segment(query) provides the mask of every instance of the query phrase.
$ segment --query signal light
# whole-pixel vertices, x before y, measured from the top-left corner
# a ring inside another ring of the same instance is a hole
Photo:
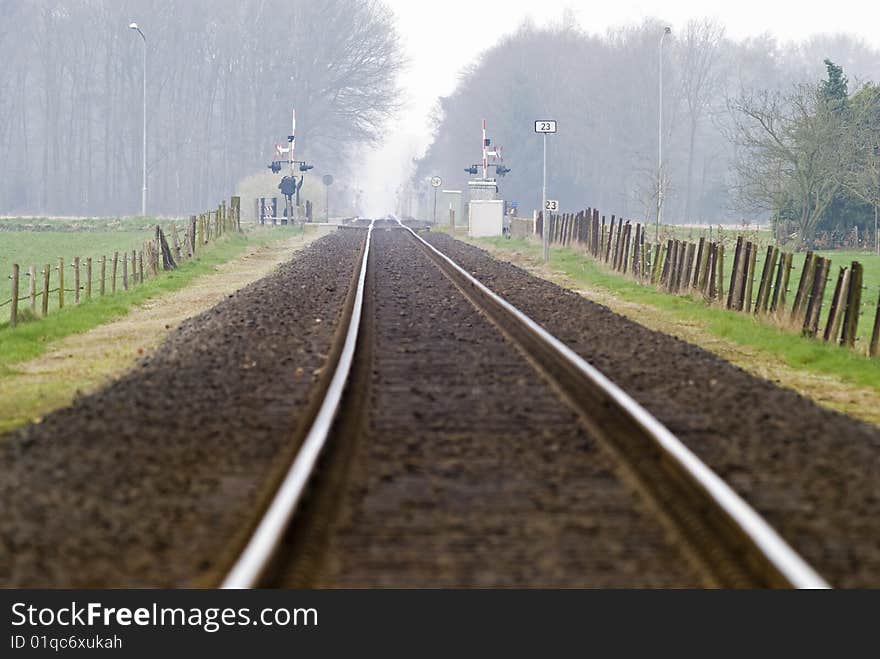
[[[312,165],[308,165],[305,163],[301,163],[299,166],[299,171],[304,172],[309,170],[313,168],[313,166]]]
[[[500,176],[503,176],[511,171],[510,168],[505,167],[499,164],[496,168],[496,174]]]
[[[281,171],[281,166],[280,162],[276,161],[273,161],[268,167],[273,173],[277,173]]]
[[[470,174],[475,175],[477,174],[477,165],[473,165],[469,167],[464,169],[464,171]]]

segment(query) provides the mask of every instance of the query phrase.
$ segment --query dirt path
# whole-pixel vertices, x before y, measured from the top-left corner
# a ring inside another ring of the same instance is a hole
[[[563,272],[538,264],[521,252],[499,248],[481,243],[472,244],[537,276],[571,290],[620,314],[650,329],[663,332],[697,345],[742,368],[752,374],[794,391],[828,408],[880,426],[880,395],[872,389],[860,387],[847,383],[834,376],[793,368],[772,352],[728,341],[710,332],[696,322],[677,318],[674,314],[658,308],[621,299],[601,287],[590,287],[574,281]]]
[[[321,236],[317,233],[309,233],[304,238],[297,236],[267,245],[250,247],[241,255],[217,267],[214,273],[200,277],[181,290],[149,300],[123,318],[80,334],[67,337],[57,342],[38,358],[14,366],[18,374],[0,379],[0,435],[25,423],[37,420],[50,411],[68,405],[78,395],[91,393],[130,369],[139,358],[152,352],[181,321],[215,305],[227,295],[268,274],[294,253]]]

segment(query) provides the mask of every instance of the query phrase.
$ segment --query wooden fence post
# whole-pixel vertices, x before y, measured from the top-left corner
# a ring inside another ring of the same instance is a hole
[[[63,308],[64,304],[64,261],[63,257],[58,257],[58,289],[59,309]]]
[[[126,291],[128,290],[128,255],[127,251],[123,253],[122,266],[122,278],[123,290]]]
[[[773,291],[771,297],[771,301],[769,307],[769,311],[773,314],[776,310],[778,305],[782,283],[783,272],[785,268],[786,255],[783,251],[780,255],[775,275]]]
[[[724,283],[725,279],[724,272],[724,246],[718,242],[716,250],[716,256],[718,276],[717,287],[717,297],[722,298],[724,297]]]
[[[869,350],[869,357],[878,357],[878,349],[880,349],[880,297],[878,297],[877,307],[876,307],[874,324],[872,334]]]
[[[687,243],[684,241],[678,241],[676,248],[676,260],[674,264],[674,275],[671,279],[671,290],[676,293],[680,291],[680,286],[684,268]]]
[[[802,334],[810,337],[815,337],[818,330],[818,326],[830,264],[830,259],[819,257],[817,261],[816,270],[813,283],[811,289],[804,321],[802,329]]]
[[[791,315],[792,322],[795,323],[800,320],[800,314],[807,292],[812,284],[812,280],[814,272],[816,255],[812,251],[808,251],[806,255],[803,268],[795,298],[793,304]]]
[[[85,296],[87,300],[91,300],[92,286],[92,258],[87,256],[86,261],[86,281]]]
[[[157,247],[161,251],[162,263],[162,267],[164,271],[172,270],[177,268],[177,265],[174,259],[164,233],[158,225],[156,229]],[[156,274],[158,274],[158,262],[159,254],[157,251],[156,258]]]
[[[29,307],[32,315],[36,315],[36,270],[34,265],[29,266]]]
[[[720,245],[717,243],[709,243],[707,259],[707,275],[704,284],[704,296],[710,301],[724,294],[718,292],[716,282],[720,282],[723,278],[722,274],[718,276],[716,271],[719,265]]]
[[[142,284],[144,283],[144,275],[143,254],[142,250],[138,255],[138,273],[139,283]]]
[[[784,312],[786,303],[791,271],[793,266],[793,253],[785,253],[782,285],[779,294],[779,305],[775,313],[780,313]]]
[[[778,249],[772,246],[769,246],[766,253],[755,306],[755,313],[766,312],[768,307],[771,287],[773,278],[773,274],[778,256]]]
[[[118,259],[118,252],[114,252],[111,270],[111,294],[115,294],[116,292],[117,273]]]
[[[48,314],[48,303],[50,279],[51,267],[47,262],[43,270],[43,286],[41,302],[41,314],[44,319]]]
[[[15,263],[12,264],[11,289],[11,293],[12,297],[11,302],[10,327],[17,327],[18,313],[19,281],[19,265]]]
[[[650,280],[650,284],[657,285],[660,278],[661,268],[663,257],[663,249],[661,243],[658,242],[654,244],[652,258],[652,264]]]
[[[735,309],[736,307],[739,294],[739,288],[741,276],[741,272],[743,257],[743,237],[738,235],[737,240],[732,267],[731,276],[726,307],[729,309]]]
[[[79,305],[80,299],[80,257],[74,257],[73,261],[74,275],[74,303]]]
[[[673,250],[674,244],[672,239],[668,239],[659,280],[660,286],[665,286],[667,285],[671,269],[671,265],[670,264],[673,259]]]
[[[706,238],[702,235],[699,239],[696,254],[696,260],[693,278],[691,285],[692,288],[697,289],[701,289],[701,280],[703,277],[703,262]]]
[[[848,269],[841,266],[835,288],[823,337],[825,342],[836,341],[839,335],[839,329],[842,316],[841,312],[844,305],[844,298],[848,281]]]
[[[642,227],[640,223],[637,223],[635,229],[635,234],[633,243],[632,266],[632,274],[637,278],[639,278],[641,274],[641,261],[643,250],[641,248],[640,241],[642,237]]]
[[[172,237],[172,242],[175,256],[177,261],[182,261],[181,245],[180,241],[177,227],[176,223],[172,223],[171,227]]]
[[[231,199],[231,203],[233,219],[235,230],[239,232],[241,231],[240,208],[240,196],[232,196]]]
[[[624,238],[624,223],[622,215],[618,220],[614,258],[613,268],[619,271],[619,261],[621,257],[621,253],[623,248]]]
[[[743,293],[744,295],[744,305],[740,306],[740,310],[744,309],[747,313],[751,312],[755,265],[756,265],[757,244],[749,242],[747,245],[747,250],[746,271],[745,275],[746,279]]]
[[[614,234],[615,221],[615,217],[612,213],[610,224],[608,226],[608,236],[607,243],[605,246],[605,250],[604,261],[608,263],[611,253]]]
[[[853,261],[851,265],[851,272],[847,300],[847,306],[843,322],[844,326],[841,340],[841,344],[854,349],[857,334],[859,317],[861,310],[861,294],[863,278],[863,269],[860,263]]]
[[[667,291],[671,291],[675,275],[675,269],[677,264],[678,244],[678,240],[674,239],[670,239],[667,244],[666,258],[664,263],[663,272],[661,275],[661,284]]]
[[[696,245],[693,243],[688,243],[685,272],[683,280],[685,293],[691,288],[692,277],[692,273],[694,269],[694,264]]]
[[[101,260],[100,271],[100,275],[99,294],[102,298],[105,294],[105,289],[106,267],[106,256],[102,254]]]

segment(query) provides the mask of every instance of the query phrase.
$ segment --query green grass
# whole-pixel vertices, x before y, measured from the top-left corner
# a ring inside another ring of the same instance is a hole
[[[750,240],[766,247],[773,239],[772,231],[757,229],[754,224],[747,228],[740,225],[714,225],[705,228],[701,227],[684,226],[661,224],[659,230],[660,242],[665,245],[667,240],[672,239],[684,240],[690,242],[698,242],[701,237],[714,241],[720,241],[727,249],[734,244],[738,235],[743,235],[746,240]],[[648,222],[646,236],[650,242],[655,242],[656,228],[654,224]]]
[[[163,229],[170,229],[172,224],[182,225],[184,219],[173,219],[135,216],[137,217],[100,217],[69,219],[70,218],[29,217],[0,218],[0,232],[25,231],[39,232],[43,231],[66,232],[99,231],[152,231],[158,223]]]
[[[43,280],[41,274],[46,264],[50,265],[50,290],[57,288],[58,274],[58,258],[63,257],[65,265],[65,289],[73,288],[74,274],[73,269],[74,257],[79,257],[81,262],[81,285],[85,285],[86,258],[91,257],[93,261],[93,280],[100,277],[100,258],[105,255],[108,261],[107,276],[110,277],[110,264],[114,252],[125,253],[142,249],[144,242],[151,239],[157,223],[167,228],[174,222],[167,220],[158,221],[153,218],[91,218],[83,220],[68,220],[17,218],[0,221],[0,282],[5,281],[16,262],[20,267],[19,297],[25,297],[29,288],[28,267],[34,265],[37,277],[36,290],[40,294]],[[11,287],[0,284],[0,304],[11,297]],[[58,294],[49,295],[49,313],[58,309]],[[72,302],[73,294],[67,291],[64,302]],[[120,261],[117,277],[121,281],[122,265]]]
[[[873,326],[874,312],[880,292],[880,256],[868,251],[850,250],[820,250],[818,254],[832,260],[824,295],[819,327],[822,332],[827,321],[840,266],[849,267],[854,260],[860,262],[864,268],[862,300],[862,311],[858,331],[858,344],[865,347],[870,339]],[[774,244],[771,232],[753,230],[743,231],[742,227],[732,225],[720,227],[713,227],[711,239],[720,241],[725,247],[725,291],[729,285],[737,235],[743,235],[744,239],[754,241],[758,246],[753,287],[753,300],[757,295],[768,245]],[[674,238],[698,243],[700,237],[709,238],[709,230],[668,225],[661,225],[661,241],[664,246],[667,240]],[[805,259],[805,252],[794,253],[792,274],[789,283],[788,306],[793,302]],[[653,243],[654,227],[649,227],[648,237]],[[791,247],[783,247],[783,251],[791,251]]]
[[[20,324],[15,328],[11,328],[7,319],[0,325],[0,377],[12,374],[11,365],[36,357],[43,353],[51,342],[73,334],[83,332],[123,316],[134,306],[157,296],[181,289],[197,277],[212,271],[214,267],[233,258],[242,252],[250,245],[263,245],[295,235],[300,230],[276,227],[272,229],[259,229],[248,235],[234,234],[223,238],[205,248],[193,259],[184,262],[178,269],[147,280],[143,284],[124,292],[118,289],[116,294],[96,297],[77,305],[70,304],[42,319],[38,318]],[[30,315],[27,309],[24,320]],[[8,313],[8,305],[2,310]]]
[[[869,359],[850,350],[816,340],[805,338],[794,332],[778,328],[747,314],[734,313],[689,297],[670,295],[607,270],[592,260],[570,249],[552,248],[551,253],[551,266],[571,277],[574,281],[602,289],[623,300],[652,306],[671,313],[677,318],[695,322],[713,334],[740,345],[754,347],[781,357],[788,365],[794,368],[837,376],[846,382],[880,391],[880,359]],[[515,249],[536,262],[540,261],[540,243],[532,240],[492,238],[475,241],[508,250]],[[869,331],[873,321],[873,313],[870,318],[862,317],[863,329],[867,325]],[[872,278],[880,266],[880,259],[871,263]],[[866,264],[866,281],[868,268],[863,252],[859,253],[859,260]],[[876,283],[872,289],[876,298]]]
[[[864,349],[870,340],[876,306],[880,292],[880,256],[869,252],[852,250],[821,250],[818,254],[831,260],[829,275],[824,294],[819,326],[820,332],[824,331],[832,301],[840,267],[850,267],[853,261],[858,261],[863,267],[862,313],[858,328],[858,344]],[[806,254],[802,252],[794,254],[793,267],[789,284],[788,303],[789,309],[794,298],[803,269]],[[757,293],[766,253],[766,247],[758,253],[755,269],[755,281],[753,285],[753,297]],[[725,252],[725,291],[729,285],[730,267],[733,257],[731,252]]]

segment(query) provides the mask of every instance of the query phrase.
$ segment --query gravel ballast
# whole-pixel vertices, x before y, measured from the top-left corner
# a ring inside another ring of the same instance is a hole
[[[818,405],[796,393],[749,374],[701,348],[644,327],[574,293],[532,275],[511,264],[494,259],[484,251],[441,234],[429,234],[427,239],[500,295],[524,311],[631,394],[737,490],[805,558],[836,587],[880,586],[880,429]]]
[[[325,362],[362,248],[364,231],[348,230],[317,240],[272,274],[235,293],[211,309],[181,324],[154,354],[114,384],[0,440],[0,585],[39,587],[201,586],[226,557],[224,553],[244,532],[265,494],[263,490],[294,447],[298,425]]]

